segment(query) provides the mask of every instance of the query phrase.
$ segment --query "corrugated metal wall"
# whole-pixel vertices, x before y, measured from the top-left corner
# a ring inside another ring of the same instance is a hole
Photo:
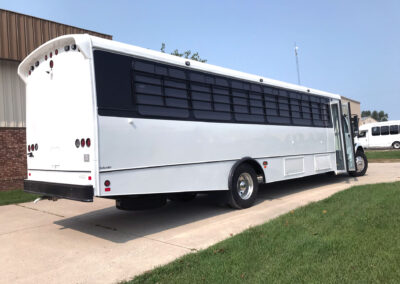
[[[19,63],[15,61],[4,60],[0,60],[0,127],[25,127],[25,86],[24,84],[17,74],[17,70]]]
[[[112,39],[112,36],[65,25],[50,21],[5,10],[0,9],[0,58],[21,61],[33,50],[42,44],[55,37],[68,34],[85,33],[109,39]]]

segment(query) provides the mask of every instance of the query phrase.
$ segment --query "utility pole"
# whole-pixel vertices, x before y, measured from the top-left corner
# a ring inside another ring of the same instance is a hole
[[[298,47],[295,41],[295,49],[294,47],[296,61],[297,73],[298,81],[298,85],[301,85],[300,76],[299,62],[298,57]]]

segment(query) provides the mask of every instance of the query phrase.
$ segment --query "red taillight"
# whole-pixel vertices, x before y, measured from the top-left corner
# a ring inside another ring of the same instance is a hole
[[[50,60],[50,64],[49,62],[50,68],[53,68],[54,64],[53,60]]]
[[[85,145],[85,140],[83,137],[81,140],[81,147],[84,147]]]
[[[91,142],[90,138],[87,138],[86,141],[86,146],[89,147],[91,146]]]
[[[31,146],[31,150],[34,151],[34,147],[35,147],[33,143]]]
[[[111,191],[111,188],[105,188],[106,193],[107,192]]]
[[[58,55],[58,49],[55,50],[55,55]]]
[[[49,55],[50,57],[51,59],[53,55],[51,51]]]
[[[47,62],[48,57],[49,56],[45,55],[45,59]]]
[[[110,181],[108,180],[107,179],[104,183],[104,184],[106,187],[110,186]]]
[[[32,151],[31,150],[31,146],[29,144],[28,146],[28,152]]]
[[[88,176],[88,180],[92,180],[92,177],[90,176]]]

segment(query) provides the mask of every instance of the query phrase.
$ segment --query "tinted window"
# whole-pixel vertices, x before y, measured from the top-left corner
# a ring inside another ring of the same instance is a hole
[[[397,125],[391,125],[390,128],[390,133],[391,135],[395,135],[399,133],[399,126]]]
[[[95,70],[99,115],[131,117],[139,117],[192,120],[223,121],[229,122],[315,126],[322,127],[331,127],[329,99],[314,95],[268,86],[254,82],[250,83],[244,80],[236,79],[215,75],[200,71],[195,71],[185,67],[179,67],[110,53],[102,51],[95,51]]]
[[[380,127],[372,127],[372,128],[371,132],[372,136],[379,136],[380,134]]]
[[[381,129],[381,135],[389,135],[389,126],[382,126]]]
[[[97,105],[101,109],[112,109],[133,110],[133,99],[131,93],[131,76],[132,60],[126,60],[126,56],[119,55],[102,51],[96,50],[94,52],[94,64],[96,79]],[[143,66],[144,70],[145,69],[149,67]],[[118,69],[118,73],[114,71]]]

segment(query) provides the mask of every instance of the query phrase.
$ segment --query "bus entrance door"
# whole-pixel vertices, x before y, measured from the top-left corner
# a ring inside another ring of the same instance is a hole
[[[342,121],[343,133],[345,145],[346,158],[347,166],[347,171],[356,171],[355,164],[354,140],[353,134],[353,131],[351,121],[351,114],[350,103],[346,103],[348,104],[342,104]]]
[[[344,145],[343,137],[342,124],[342,120],[340,119],[341,115],[341,110],[339,107],[339,102],[332,102],[331,105],[331,110],[334,130],[335,140],[336,162],[336,173],[339,173],[346,172],[345,157],[343,143]]]

